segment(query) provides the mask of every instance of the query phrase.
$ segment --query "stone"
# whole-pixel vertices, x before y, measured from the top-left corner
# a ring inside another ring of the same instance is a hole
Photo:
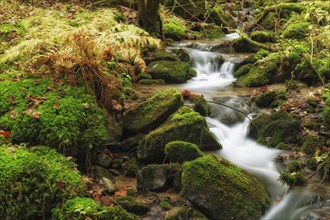
[[[218,150],[222,148],[221,144],[218,142],[207,126],[205,119],[198,113],[194,111],[190,108],[183,106],[176,112],[170,116],[166,122],[156,129],[148,133],[145,137],[140,143],[138,147],[138,159],[146,163],[162,163],[165,157],[164,150],[166,144],[173,141],[184,141],[193,143],[199,146],[201,150]]]
[[[109,194],[113,194],[114,192],[118,190],[118,187],[109,179],[105,177],[102,177],[100,181],[102,185],[104,190],[105,190],[105,192]]]
[[[128,111],[124,113],[123,124],[124,122],[124,127],[127,131],[135,133],[142,132],[140,131],[146,132],[151,130],[155,128],[165,121],[169,115],[176,111],[180,107],[184,104],[183,103],[180,92],[177,89],[172,88],[164,90],[158,92],[153,96],[145,101],[141,103],[135,108]]]
[[[97,162],[98,160],[97,164],[105,168],[109,168],[112,162],[112,158],[111,158],[105,154],[104,153],[100,153],[97,158]]]
[[[256,219],[260,218],[269,206],[269,196],[260,181],[243,170],[234,165],[228,161],[218,156],[212,155],[208,155],[186,163],[184,165],[182,176],[182,188],[181,195],[192,203],[204,214],[210,219],[224,220],[233,219]]]

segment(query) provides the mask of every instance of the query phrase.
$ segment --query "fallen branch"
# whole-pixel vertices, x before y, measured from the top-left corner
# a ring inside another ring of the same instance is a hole
[[[240,36],[241,38],[245,40],[250,44],[256,47],[267,50],[271,52],[276,52],[278,49],[276,47],[272,47],[271,45],[264,44],[253,40],[250,38],[249,38],[247,34],[243,33],[239,30],[236,30],[236,31]]]

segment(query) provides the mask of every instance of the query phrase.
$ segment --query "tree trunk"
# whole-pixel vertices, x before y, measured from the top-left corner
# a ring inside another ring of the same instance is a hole
[[[139,20],[140,26],[151,34],[162,34],[161,25],[157,22],[161,23],[160,17],[158,13],[158,8],[159,10],[160,2],[163,0],[137,0],[138,9],[139,13]],[[159,31],[157,30],[160,29]]]

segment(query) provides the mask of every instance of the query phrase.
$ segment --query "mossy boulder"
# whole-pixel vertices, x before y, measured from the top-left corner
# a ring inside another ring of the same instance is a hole
[[[276,147],[276,145],[282,142],[285,143],[297,143],[301,138],[301,133],[303,128],[300,123],[300,121],[290,114],[283,110],[269,114],[265,113],[261,114],[253,119],[249,127],[249,136],[257,140],[258,143],[266,145],[272,147]]]
[[[207,11],[206,13],[208,16],[208,20],[213,23],[217,24],[218,26],[235,27],[236,23],[234,18],[228,13],[224,11],[220,5],[216,5]]]
[[[125,211],[122,207],[118,206],[113,207],[103,206],[99,206],[96,201],[90,198],[82,197],[76,197],[76,198],[68,200],[61,206],[57,207],[52,210],[52,218],[60,220],[70,219],[81,220],[89,219],[98,220],[109,220],[118,219],[133,220],[137,220],[137,217]]]
[[[248,73],[252,67],[253,64],[249,63],[244,65],[243,65],[237,69],[234,73],[234,77],[238,78]]]
[[[0,219],[39,219],[49,215],[52,208],[63,203],[68,199],[78,196],[83,196],[87,194],[87,190],[81,176],[75,169],[75,164],[66,159],[64,156],[49,148],[43,146],[33,147],[29,149],[23,146],[3,145],[0,148],[0,205]]]
[[[241,38],[234,39],[232,42],[232,46],[235,50],[236,52],[247,53],[256,52],[260,49],[254,45],[253,45],[250,43],[245,39],[241,37]]]
[[[169,61],[163,60],[161,61],[155,61],[150,63],[147,67],[147,68],[146,72],[150,74],[151,75],[153,79],[162,79],[167,83],[183,83],[189,79],[195,76],[196,73],[193,72],[188,62],[176,61]]]
[[[305,135],[307,136],[304,136],[302,145],[301,147],[302,151],[306,153],[306,154],[313,155],[316,149],[319,148],[320,148],[326,144],[326,142],[324,138],[317,136],[309,135]]]
[[[145,60],[146,64],[149,64],[150,62],[163,60],[172,61],[177,61],[179,60],[178,57],[171,53],[165,50],[158,50],[154,52],[149,52],[146,57],[142,58]]]
[[[172,88],[164,90],[158,92],[153,96],[145,101],[141,103],[136,107],[124,113],[123,124],[124,128],[128,131],[135,133],[142,132],[140,131],[146,132],[151,130],[155,128],[165,121],[169,115],[170,115],[183,105],[182,97],[180,93],[177,89]]]
[[[137,186],[138,190],[143,192],[152,191],[157,192],[164,191],[170,188],[172,188],[178,191],[181,189],[181,180],[182,166],[179,164],[152,164],[144,167],[138,171],[137,176]]]
[[[256,97],[255,102],[258,107],[267,107],[271,105],[271,103],[275,101],[277,96],[277,95],[276,91],[268,91],[266,92],[265,92],[261,94]]]
[[[252,40],[263,43],[268,42],[274,42],[275,40],[275,34],[273,32],[267,31],[263,31],[257,30],[259,31],[253,31],[250,36]]]
[[[194,110],[199,113],[203,116],[208,116],[209,114],[209,108],[207,103],[203,96],[195,96],[191,98],[191,102],[194,104]]]
[[[181,164],[186,161],[191,161],[198,158],[203,156],[203,152],[199,149],[197,145],[188,142],[180,141],[174,141],[167,144],[166,143],[165,149],[165,153],[169,159],[170,163],[179,163]]]
[[[276,74],[281,61],[281,56],[277,53],[273,53],[271,54],[270,54],[266,57],[260,60],[253,64],[248,73],[239,77],[237,81],[238,84],[244,86],[250,87],[254,87],[266,85],[273,82],[274,77]]]
[[[259,219],[269,206],[269,196],[260,181],[243,170],[239,168],[223,158],[213,155],[208,155],[186,163],[184,165],[182,176],[182,189],[181,193],[183,197],[187,199],[191,202],[204,214],[211,219],[227,220],[228,219]]]
[[[208,128],[204,117],[203,117],[198,113],[189,108],[184,106],[182,107],[176,112],[170,116],[166,122],[156,129],[147,134],[144,138],[140,143],[138,149],[138,159],[145,162],[153,162],[162,163],[165,157],[164,150],[167,143],[174,141],[184,141],[193,143],[199,146],[203,150],[215,150],[223,148],[219,142],[218,142]]]
[[[298,23],[295,23],[291,24],[284,30],[282,34],[284,38],[293,38],[299,40],[304,39],[307,35],[309,33],[309,29],[310,23],[308,22],[302,22]]]

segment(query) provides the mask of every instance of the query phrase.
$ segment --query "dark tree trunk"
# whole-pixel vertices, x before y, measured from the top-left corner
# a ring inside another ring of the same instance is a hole
[[[162,33],[162,27],[160,17],[158,13],[158,11],[160,4],[162,0],[137,0],[137,2],[139,13],[139,20],[140,26],[151,34],[161,35]]]

